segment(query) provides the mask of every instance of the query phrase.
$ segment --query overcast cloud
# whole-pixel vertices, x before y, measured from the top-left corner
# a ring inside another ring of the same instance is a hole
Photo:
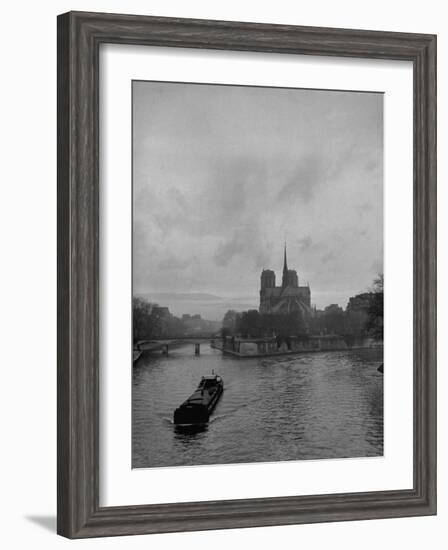
[[[258,306],[259,279],[262,268],[275,269],[278,282],[281,277],[283,242],[287,240],[289,266],[298,271],[300,284],[310,283],[313,302],[320,308],[334,302],[345,307],[349,297],[369,287],[377,273],[382,271],[383,247],[382,218],[383,95],[366,93],[147,82],[133,82],[134,293],[205,293]]]

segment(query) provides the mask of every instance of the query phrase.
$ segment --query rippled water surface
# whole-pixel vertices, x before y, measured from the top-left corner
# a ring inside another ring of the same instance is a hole
[[[189,345],[170,351],[169,356],[149,355],[141,358],[133,370],[133,467],[150,467],[253,462],[306,459],[379,456],[383,454],[383,375],[376,370],[382,359],[382,350],[313,353],[291,356],[251,359],[236,359],[202,344],[200,357],[194,356],[194,345]],[[202,375],[209,374],[213,371],[224,378],[224,392],[206,428],[196,433],[180,433],[172,423],[174,409],[190,395],[197,386]]]

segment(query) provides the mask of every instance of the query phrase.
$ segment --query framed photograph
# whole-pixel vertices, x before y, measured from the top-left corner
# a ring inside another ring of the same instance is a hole
[[[72,538],[246,527],[436,514],[436,36],[428,35],[109,14],[71,12],[58,16],[58,534]]]

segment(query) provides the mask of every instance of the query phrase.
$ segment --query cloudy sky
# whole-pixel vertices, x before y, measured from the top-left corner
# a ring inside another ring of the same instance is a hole
[[[208,293],[236,304],[258,306],[259,278],[263,267],[276,270],[278,285],[281,280],[283,242],[287,241],[289,267],[298,271],[300,284],[310,283],[313,303],[320,309],[333,302],[345,307],[349,297],[369,287],[377,273],[382,271],[383,244],[382,217],[383,95],[371,93],[148,82],[133,82],[133,232],[134,294],[168,295]],[[219,317],[222,312],[210,312],[210,317]]]

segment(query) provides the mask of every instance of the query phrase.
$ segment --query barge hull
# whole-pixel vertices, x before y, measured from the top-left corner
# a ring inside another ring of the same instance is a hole
[[[211,379],[203,378],[197,390],[179,407],[174,411],[174,423],[177,425],[183,425],[204,424],[208,422],[210,416],[223,392],[223,386],[222,379],[215,377],[217,379]]]

